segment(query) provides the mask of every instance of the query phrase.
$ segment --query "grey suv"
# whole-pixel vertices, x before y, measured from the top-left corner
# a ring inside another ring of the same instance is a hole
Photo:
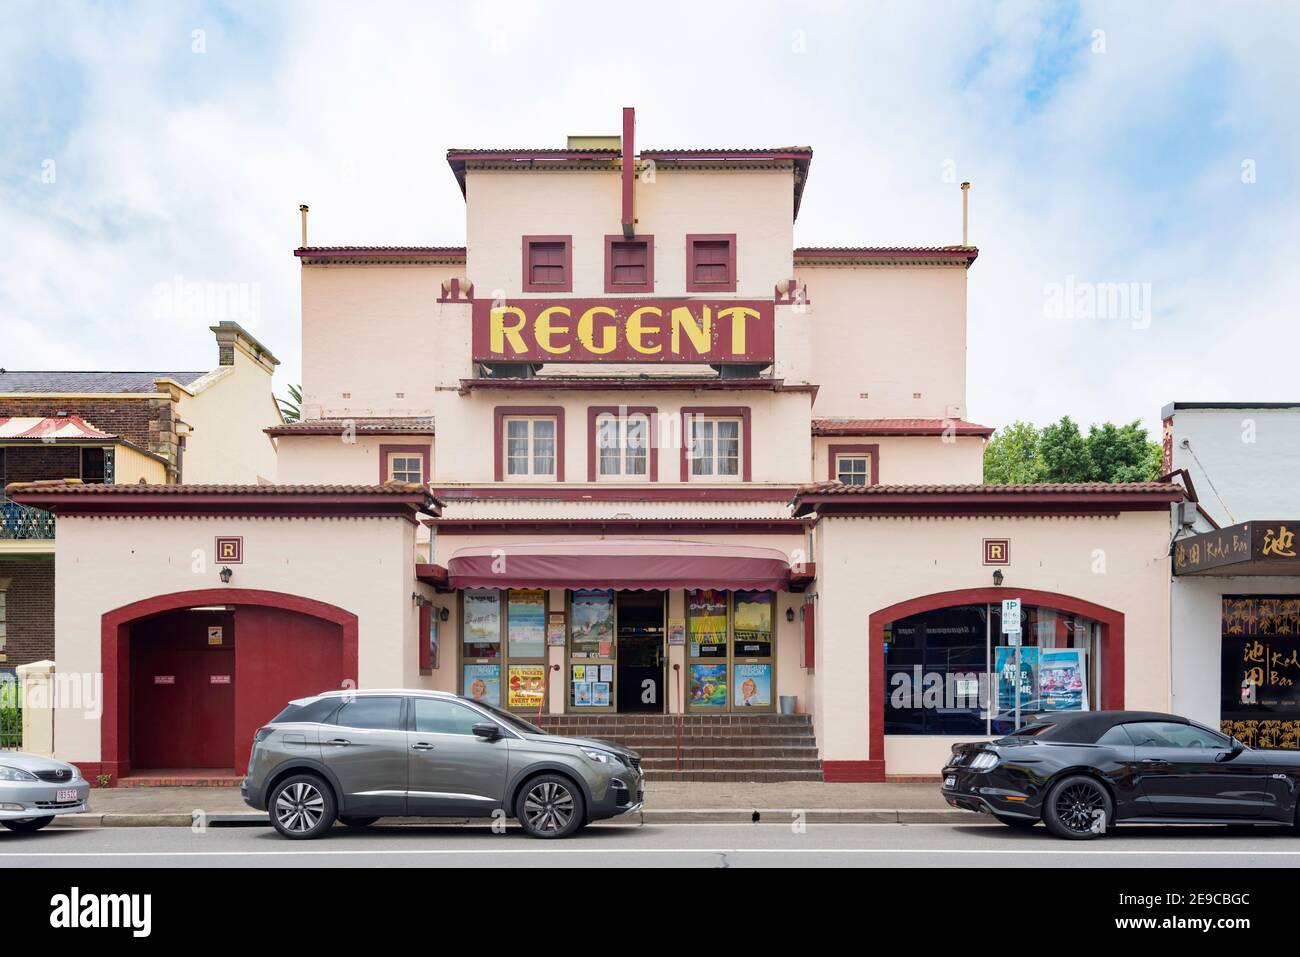
[[[638,754],[606,741],[550,735],[512,714],[449,693],[412,690],[333,691],[293,702],[256,733],[241,793],[247,805],[268,811],[273,825],[285,837],[300,839],[319,837],[338,820],[349,827],[364,827],[389,816],[490,817],[502,810],[534,837],[557,838],[570,835],[589,822],[639,810],[643,800],[643,777]]]

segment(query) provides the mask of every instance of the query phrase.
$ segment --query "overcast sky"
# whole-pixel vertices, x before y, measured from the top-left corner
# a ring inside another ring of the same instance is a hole
[[[798,244],[946,244],[960,242],[960,179],[972,180],[971,240],[982,251],[969,276],[969,418],[994,426],[1018,419],[1141,420],[1154,428],[1161,405],[1172,400],[1300,400],[1295,377],[1300,271],[1294,261],[1300,215],[1300,5],[1291,3],[690,3],[180,3],[68,4],[7,0],[0,9],[0,366],[12,369],[207,369],[216,361],[209,316],[190,314],[167,294],[178,283],[244,284],[246,325],[283,360],[276,390],[299,380],[298,203],[310,203],[312,244],[463,244],[464,202],[443,157],[449,147],[562,146],[567,133],[617,133],[621,106],[637,107],[638,145],[653,147],[812,145],[816,152],[795,235]]]

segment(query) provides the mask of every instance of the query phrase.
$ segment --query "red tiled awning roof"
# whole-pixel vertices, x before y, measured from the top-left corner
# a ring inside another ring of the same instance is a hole
[[[335,263],[364,264],[439,264],[460,265],[466,262],[466,246],[324,246],[320,247],[299,247],[293,252],[304,264],[321,265]]]
[[[820,514],[971,515],[1027,514],[1111,514],[1123,511],[1162,511],[1186,496],[1182,486],[1169,483],[1083,483],[924,485],[883,485],[865,486],[826,482],[800,487],[791,502],[794,515]]]
[[[904,435],[938,436],[943,434],[990,436],[995,432],[994,428],[973,423],[960,419],[890,418],[873,419],[861,418],[823,418],[812,420],[812,434],[816,436],[849,436]]]
[[[978,248],[971,246],[829,246],[817,247],[805,246],[794,249],[794,265],[960,265],[968,269],[978,256]]]
[[[44,442],[64,440],[80,441],[85,440],[116,441],[118,436],[103,432],[88,423],[78,415],[47,417],[30,417],[0,416],[0,439],[11,440],[36,440]]]
[[[421,484],[392,482],[381,485],[360,485],[104,484],[85,484],[78,481],[59,480],[8,484],[4,493],[14,501],[63,515],[289,515],[312,516],[339,515],[399,515],[416,521],[419,514],[438,514],[443,504]]]
[[[554,588],[609,588],[623,590],[656,590],[686,588],[789,590],[792,569],[783,551],[765,547],[690,541],[600,540],[536,542],[463,547],[454,552],[447,563],[448,583],[451,589],[517,587]]]
[[[308,435],[317,436],[345,435],[349,430],[357,434],[385,435],[406,434],[431,435],[435,433],[433,417],[427,416],[416,417],[356,418],[352,419],[328,418],[303,420],[270,427],[263,430],[267,435],[276,436]]]

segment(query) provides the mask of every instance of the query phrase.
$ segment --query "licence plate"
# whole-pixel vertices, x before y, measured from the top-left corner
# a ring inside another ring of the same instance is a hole
[[[79,800],[76,789],[60,789],[56,791],[55,801],[61,803]]]
[[[956,775],[947,775],[944,780],[943,788],[951,789],[956,787]]]

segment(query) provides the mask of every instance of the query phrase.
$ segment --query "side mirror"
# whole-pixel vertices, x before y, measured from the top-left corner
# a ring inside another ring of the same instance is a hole
[[[472,730],[475,735],[490,740],[495,740],[501,736],[500,730],[498,726],[492,723],[485,723],[474,724]]]
[[[1231,761],[1236,758],[1246,750],[1245,745],[1234,737],[1230,741],[1229,750],[1218,755],[1217,760],[1221,762]]]

